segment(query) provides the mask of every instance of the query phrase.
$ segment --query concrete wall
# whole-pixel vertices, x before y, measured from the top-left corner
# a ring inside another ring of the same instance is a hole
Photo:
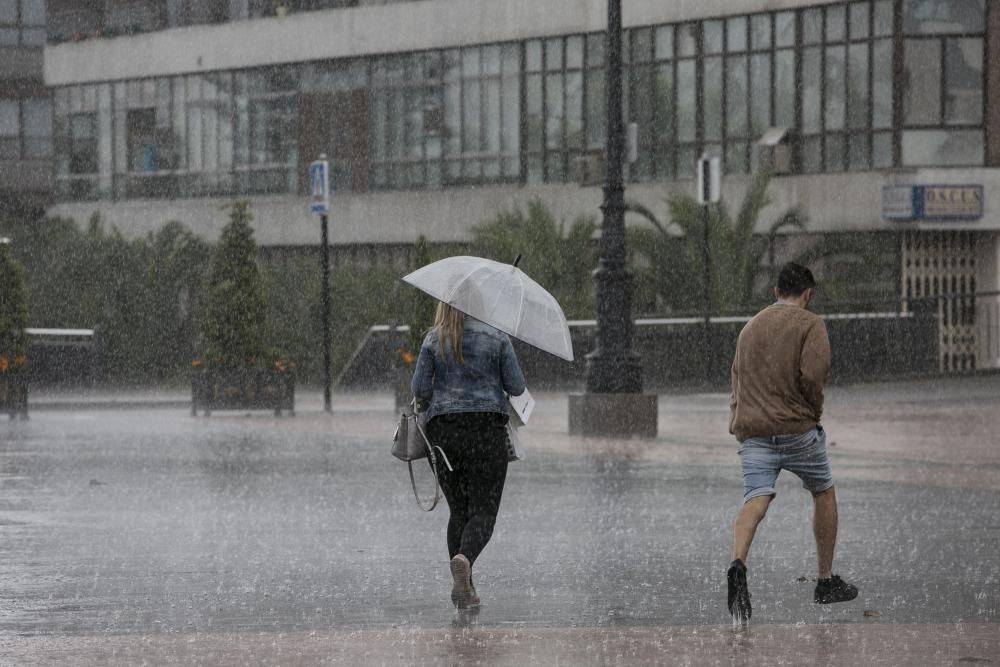
[[[55,86],[84,82],[139,78],[179,73],[233,69],[371,54],[401,52],[604,30],[606,22],[606,0],[426,0],[419,2],[302,13],[216,25],[178,28],[134,36],[88,40],[45,48],[45,79],[48,85]],[[814,0],[629,0],[623,3],[623,22],[626,26],[647,25],[723,15],[823,4]],[[389,26],[405,26],[405,29],[385,29]]]
[[[772,205],[762,212],[759,231],[764,231],[785,209],[798,204],[809,214],[808,229],[814,232],[897,229],[901,227],[1000,230],[1000,169],[931,169],[895,174],[878,172],[784,177],[774,179],[771,188]],[[570,185],[548,185],[528,187],[508,186],[336,195],[331,203],[331,242],[335,244],[376,243],[411,243],[421,234],[436,242],[469,240],[471,227],[504,209],[525,205],[534,198],[539,198],[567,222],[581,215],[600,219],[601,188]],[[108,224],[118,227],[128,237],[139,237],[176,219],[208,238],[217,238],[226,216],[218,209],[229,200],[213,199],[62,203],[49,208],[50,215],[73,218],[82,225],[96,210]],[[902,183],[983,183],[986,215],[980,221],[947,223],[889,223],[881,220],[881,186]],[[306,196],[253,197],[258,242],[270,246],[313,244],[318,238],[317,218],[309,212]],[[668,187],[662,184],[629,185],[625,197],[642,203],[665,217]],[[748,178],[726,177],[722,195],[735,213],[748,185]],[[693,191],[692,181],[672,183],[670,188]],[[639,219],[629,215],[630,224],[644,224]]]

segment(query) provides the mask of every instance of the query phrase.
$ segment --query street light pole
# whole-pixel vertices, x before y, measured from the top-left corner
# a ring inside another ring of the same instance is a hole
[[[712,364],[712,353],[713,347],[711,343],[712,279],[710,237],[711,205],[719,202],[721,195],[721,170],[719,158],[710,158],[704,153],[697,163],[696,171],[697,181],[697,202],[702,206],[703,222],[702,256],[703,262],[703,331],[702,340],[704,377],[707,384],[711,384],[713,379]]]
[[[713,378],[712,369],[712,345],[710,339],[712,331],[711,326],[711,311],[712,307],[711,280],[710,223],[710,204],[706,202],[703,206],[703,241],[702,245],[703,257],[703,333],[702,339],[705,380],[710,386]]]
[[[606,151],[606,175],[601,208],[603,216],[599,246],[599,266],[594,273],[597,329],[594,350],[586,356],[586,392],[569,395],[569,429],[572,434],[624,437],[632,436],[655,437],[657,433],[658,396],[642,394],[642,369],[638,355],[632,349],[633,324],[631,311],[632,277],[626,263],[625,213],[623,171],[625,140],[622,104],[622,25],[621,0],[607,0],[606,63],[607,144]]]
[[[328,221],[328,216],[325,212],[321,217],[321,238],[322,296],[322,327],[324,382],[324,410],[328,413],[332,411],[332,403],[331,388],[332,384],[331,365],[331,331],[330,327],[331,311],[330,278]]]
[[[632,275],[627,268],[624,218],[625,214],[623,172],[625,140],[622,106],[622,33],[621,0],[607,0],[608,20],[606,36],[607,141],[606,152],[606,174],[602,206],[603,218],[599,249],[599,265],[594,274],[596,295],[597,321],[596,347],[587,357],[587,392],[602,394],[639,393],[642,389],[642,375],[639,357],[632,351],[633,326],[631,316]]]

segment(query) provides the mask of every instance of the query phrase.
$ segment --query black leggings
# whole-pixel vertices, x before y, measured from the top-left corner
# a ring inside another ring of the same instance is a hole
[[[454,470],[449,472],[444,462],[439,460],[438,470],[441,487],[450,509],[447,537],[449,558],[462,553],[473,564],[492,536],[504,486],[507,469],[507,415],[496,413],[451,413],[437,416],[429,422],[427,427],[429,440],[444,451]]]

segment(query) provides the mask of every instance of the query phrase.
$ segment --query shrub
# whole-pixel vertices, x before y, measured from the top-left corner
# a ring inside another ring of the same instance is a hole
[[[220,241],[214,249],[205,290],[204,310],[200,328],[202,349],[208,364],[226,367],[239,367],[261,363],[265,355],[263,336],[266,312],[262,278],[257,263],[257,248],[250,222],[252,218],[249,201],[238,201],[228,205],[230,220],[223,229]]]
[[[15,372],[25,365],[29,344],[25,329],[28,325],[28,309],[23,268],[14,257],[9,244],[5,239],[0,239],[0,373]]]

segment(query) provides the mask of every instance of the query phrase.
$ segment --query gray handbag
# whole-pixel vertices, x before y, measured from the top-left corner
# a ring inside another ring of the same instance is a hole
[[[401,411],[396,432],[393,438],[392,455],[398,459],[408,462],[428,457],[431,448],[425,433],[425,413],[415,413],[411,404]]]
[[[419,507],[425,511],[431,511],[435,508],[441,497],[438,477],[436,448],[449,471],[454,470],[441,448],[431,445],[425,431],[426,413],[415,413],[412,403],[401,412],[396,431],[393,438],[392,455],[398,459],[407,462],[412,489]],[[435,494],[429,507],[425,507],[418,494],[412,467],[413,462],[424,458],[428,458],[434,480]]]

